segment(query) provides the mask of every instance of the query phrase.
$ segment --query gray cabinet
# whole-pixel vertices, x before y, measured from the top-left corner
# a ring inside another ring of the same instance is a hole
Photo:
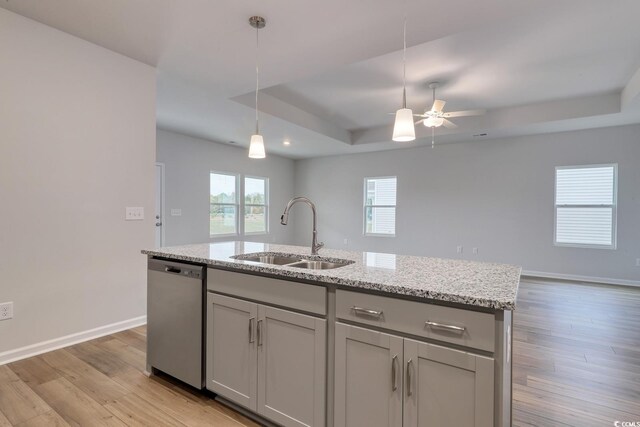
[[[221,295],[208,293],[207,366],[207,388],[224,397],[284,426],[325,426],[326,366],[326,320]]]
[[[355,427],[363,425],[381,427],[417,427],[459,425],[482,427],[492,427],[494,422],[493,388],[494,380],[494,359],[458,350],[417,341],[359,327],[336,323],[335,348],[335,427]]]
[[[404,365],[405,383],[403,421],[403,427],[459,426],[492,427],[494,423],[494,359],[436,345],[416,341],[404,338]]]
[[[257,357],[256,332],[258,309],[257,304],[216,294],[209,293],[207,300],[207,339],[206,388],[236,403],[254,411],[257,407]]]
[[[334,427],[382,427],[402,425],[402,398],[403,382],[402,373],[403,341],[400,337],[362,328],[336,323],[335,334],[335,350]]]
[[[258,409],[258,413],[284,426],[316,426],[321,427],[325,425],[326,367],[326,320],[275,308],[259,305],[258,310]]]

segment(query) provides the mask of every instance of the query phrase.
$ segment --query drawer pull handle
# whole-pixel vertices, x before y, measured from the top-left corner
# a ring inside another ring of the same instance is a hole
[[[466,327],[451,325],[444,324],[430,321],[426,321],[425,325],[436,328],[444,329],[461,333],[465,333]]]
[[[383,311],[379,311],[360,307],[354,306],[350,308],[357,314],[362,314],[375,317],[380,317],[383,315]]]

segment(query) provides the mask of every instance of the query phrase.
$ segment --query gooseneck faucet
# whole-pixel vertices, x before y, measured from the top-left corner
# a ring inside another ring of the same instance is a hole
[[[317,243],[317,231],[316,227],[317,221],[316,208],[313,202],[309,199],[305,197],[295,197],[290,200],[286,206],[283,214],[281,217],[281,225],[287,225],[289,212],[293,205],[299,202],[303,202],[307,204],[311,208],[313,217],[313,229],[311,249],[311,255],[317,255],[319,250],[324,246],[324,243]]]

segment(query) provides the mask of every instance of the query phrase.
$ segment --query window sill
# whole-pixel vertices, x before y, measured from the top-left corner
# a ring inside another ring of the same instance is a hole
[[[559,247],[572,248],[595,249],[613,250],[617,250],[617,245],[592,245],[588,244],[568,243],[564,243],[554,242],[554,246]]]

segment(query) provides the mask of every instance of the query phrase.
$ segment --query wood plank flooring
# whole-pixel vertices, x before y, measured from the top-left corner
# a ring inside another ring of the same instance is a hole
[[[613,426],[614,421],[640,421],[640,289],[527,280],[521,284],[517,309],[514,316],[514,426]],[[144,376],[146,328],[139,327],[0,367],[0,426],[218,426],[223,427],[258,426],[254,422],[166,376]]]
[[[513,372],[514,426],[613,426],[615,421],[640,421],[640,289],[575,283],[539,282],[528,280],[521,283],[514,319]]]

